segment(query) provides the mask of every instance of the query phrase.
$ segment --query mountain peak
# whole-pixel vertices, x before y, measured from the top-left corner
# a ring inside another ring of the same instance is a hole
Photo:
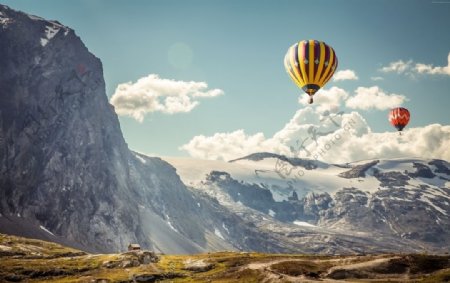
[[[20,33],[21,35],[38,41],[43,48],[56,37],[64,37],[73,32],[73,30],[55,20],[47,20],[43,18],[14,10],[4,5],[0,5],[0,25],[4,30],[11,29],[16,33]]]

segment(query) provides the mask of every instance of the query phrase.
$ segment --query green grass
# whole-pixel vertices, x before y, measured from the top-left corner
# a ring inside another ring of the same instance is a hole
[[[427,283],[446,282],[450,282],[450,268],[442,270],[441,270],[427,277],[420,282]]]

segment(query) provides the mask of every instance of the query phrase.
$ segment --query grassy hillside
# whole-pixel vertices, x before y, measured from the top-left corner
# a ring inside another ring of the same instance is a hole
[[[223,252],[192,255],[157,255],[145,251],[116,254],[90,254],[47,242],[0,234],[0,282],[263,282],[337,282],[450,282],[450,256],[420,255],[376,255],[352,256],[281,255],[250,253]]]

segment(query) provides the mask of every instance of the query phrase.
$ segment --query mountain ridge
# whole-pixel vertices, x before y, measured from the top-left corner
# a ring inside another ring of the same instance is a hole
[[[294,167],[287,157],[274,154],[262,153],[238,159],[231,162],[193,160],[172,158],[165,158],[168,162],[175,166],[184,182],[217,198],[219,202],[230,209],[262,222],[258,228],[270,230],[288,242],[293,239],[285,239],[282,234],[286,231],[292,235],[301,232],[295,240],[309,246],[312,240],[308,233],[313,235],[330,234],[338,241],[344,237],[341,233],[354,237],[355,242],[362,240],[367,241],[367,251],[371,247],[382,252],[383,245],[394,244],[390,248],[397,251],[408,249],[415,252],[429,250],[440,253],[449,252],[448,248],[447,231],[450,226],[449,215],[450,194],[448,172],[450,165],[446,160],[410,158],[384,159],[368,160],[344,164],[329,164],[313,169],[300,163]],[[328,244],[325,240],[322,244],[317,243],[318,248],[331,251]],[[203,170],[196,171],[188,169],[197,167]],[[297,174],[296,170],[301,170],[301,174]],[[355,243],[354,250],[358,250]]]

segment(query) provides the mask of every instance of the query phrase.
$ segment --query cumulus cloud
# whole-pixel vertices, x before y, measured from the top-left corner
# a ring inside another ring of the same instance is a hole
[[[387,66],[381,68],[380,71],[385,72],[395,72],[401,74],[405,74],[409,75],[413,77],[414,74],[419,74],[442,75],[450,75],[450,52],[447,58],[447,66],[434,66],[431,64],[415,63],[411,60],[405,62],[401,60],[394,62],[392,62]]]
[[[292,156],[311,158],[315,155],[326,137],[332,137],[336,130],[347,125],[350,121],[354,124],[362,124],[360,128],[353,127],[347,131],[360,134],[367,133],[367,125],[364,119],[358,113],[354,112],[348,114],[341,112],[334,112],[326,111],[320,114],[317,109],[310,107],[299,109],[292,118],[282,129],[275,133],[273,137],[266,138],[263,133],[258,133],[251,135],[245,133],[243,129],[228,133],[217,133],[211,136],[200,135],[193,138],[186,144],[180,147],[180,149],[186,151],[193,157],[202,159],[225,160],[229,160],[241,157],[256,152],[272,152]]]
[[[210,159],[215,160],[219,159],[224,160],[229,160],[238,157],[242,157],[253,152],[272,150],[273,148],[264,136],[264,133],[258,133],[251,135],[246,134],[243,130],[237,130],[230,133],[217,133],[212,136],[206,136],[202,135],[196,136],[186,144],[180,147],[181,150],[185,150],[193,157],[203,159]]]
[[[434,65],[429,65],[420,63],[416,64],[415,69],[415,71],[419,73],[432,74],[432,75],[437,74],[446,75],[450,75],[450,54],[449,52],[447,59],[447,66],[441,67],[437,66],[437,67],[432,66]]]
[[[380,81],[384,80],[384,78],[379,76],[374,76],[376,77],[371,77],[371,80],[374,81]]]
[[[321,157],[323,160],[345,162],[366,159],[385,158],[408,157],[434,158],[450,160],[450,151],[448,151],[450,144],[450,126],[445,126],[438,124],[434,124],[423,127],[406,129],[401,136],[396,132],[392,132],[376,133],[370,132],[364,135],[342,135],[339,145],[325,152]]]
[[[204,82],[184,81],[179,81],[161,78],[155,74],[151,74],[146,77],[138,79],[135,83],[129,82],[118,85],[115,92],[109,101],[115,108],[118,115],[125,115],[134,118],[141,123],[147,113],[156,112],[160,112],[170,114],[188,112],[192,111],[199,103],[198,98],[216,97],[225,93],[219,89],[208,89],[208,85]]]
[[[335,111],[338,109],[342,102],[346,100],[350,96],[344,89],[336,87],[332,87],[329,89],[322,89],[317,92],[314,96],[314,105],[319,113],[326,111]],[[305,106],[310,105],[308,104],[309,96],[305,94],[300,96],[298,100],[300,104]]]
[[[352,70],[346,69],[348,70],[343,70],[336,72],[333,76],[333,81],[353,80],[358,80],[358,78],[355,72]]]
[[[331,163],[342,163],[365,159],[409,157],[434,158],[450,160],[450,126],[435,124],[417,128],[407,128],[401,136],[395,130],[379,133],[372,132],[365,119],[356,110],[349,113],[337,112],[328,112],[322,113],[310,106],[297,111],[293,118],[279,131],[272,137],[267,138],[261,133],[249,135],[242,130],[229,133],[218,133],[212,136],[197,136],[180,148],[196,158],[232,160],[256,152],[266,151],[291,156],[321,160]]]
[[[413,62],[412,60],[407,61],[399,60],[400,61],[392,62],[387,66],[381,68],[380,70],[383,72],[395,72],[400,74],[403,73],[412,68]]]
[[[350,108],[355,109],[367,110],[372,109],[385,110],[390,108],[397,107],[407,100],[404,95],[394,94],[387,94],[381,89],[377,86],[366,88],[368,87],[359,87],[355,90],[356,95],[348,98],[346,102],[346,106]]]

